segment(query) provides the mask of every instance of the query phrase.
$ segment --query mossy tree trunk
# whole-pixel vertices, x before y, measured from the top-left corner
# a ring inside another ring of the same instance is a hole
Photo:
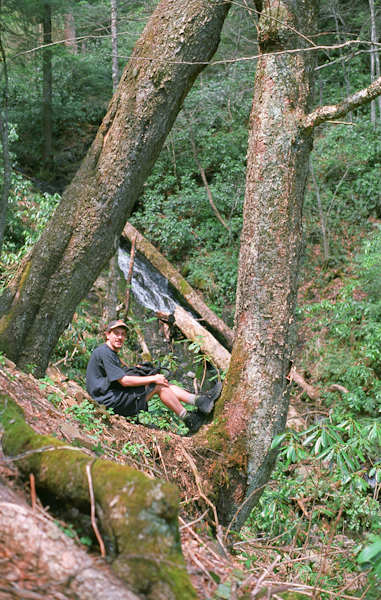
[[[229,3],[224,0],[162,0],[153,14],[135,47],[132,58],[123,72],[119,85],[96,137],[81,167],[64,194],[61,202],[40,239],[21,264],[14,278],[0,299],[0,348],[23,369],[28,365],[36,365],[35,374],[42,375],[60,335],[71,320],[75,310],[101,271],[115,252],[122,229],[146,179],[152,168],[186,95],[196,78],[216,51],[223,23],[229,9]]]
[[[222,523],[228,524],[242,503],[247,500],[232,526],[237,530],[247,517],[261,492],[252,493],[268,482],[277,453],[270,449],[274,436],[284,429],[288,406],[288,392],[294,331],[294,316],[302,236],[301,215],[311,147],[311,137],[300,135],[300,122],[311,108],[315,52],[282,53],[278,52],[312,46],[305,38],[316,33],[317,7],[315,0],[265,0],[259,20],[259,46],[262,56],[258,62],[250,124],[247,177],[238,279],[235,332],[235,340],[223,395],[217,406],[218,418],[207,433],[211,447],[225,455],[225,466],[215,484],[216,501]]]
[[[87,513],[90,505],[89,484],[86,467],[90,465],[93,491],[98,518],[114,550],[113,570],[137,593],[143,593],[150,600],[195,600],[196,594],[188,576],[181,550],[177,516],[179,501],[178,489],[173,485],[158,479],[152,480],[142,473],[128,466],[90,457],[78,448],[71,448],[61,441],[51,436],[37,435],[24,420],[23,411],[10,397],[2,395],[0,399],[0,421],[4,431],[2,441],[4,453],[14,457],[17,466],[24,475],[34,474],[37,488],[51,492],[62,501],[68,501]]]

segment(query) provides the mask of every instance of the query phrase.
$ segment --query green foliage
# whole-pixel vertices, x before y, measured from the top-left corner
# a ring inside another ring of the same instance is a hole
[[[285,443],[280,452],[280,456],[285,458],[285,467],[293,463],[297,463],[307,459],[334,466],[337,476],[341,477],[341,484],[348,487],[353,492],[356,488],[361,492],[366,492],[370,485],[364,480],[364,474],[368,471],[369,477],[374,477],[378,484],[381,480],[381,464],[377,459],[381,451],[381,423],[375,422],[365,425],[353,420],[347,420],[336,426],[326,421],[311,426],[308,430],[298,433],[290,429],[285,433],[274,438],[273,447],[277,447],[281,442]],[[367,463],[373,466],[367,468]]]
[[[379,298],[379,280],[381,241],[381,233],[378,228],[376,232],[365,241],[357,256],[352,275],[341,288],[334,302],[327,300],[303,306],[299,311],[300,317],[311,320],[311,329],[316,333],[308,342],[306,350],[310,361],[316,358],[319,364],[318,370],[314,373],[327,387],[331,383],[340,384],[348,389],[349,393],[340,396],[337,391],[324,394],[327,405],[331,410],[331,415],[337,425],[342,420],[343,414],[352,419],[380,418],[381,406],[381,351],[380,346],[381,324],[381,306]]]
[[[367,118],[357,119],[354,126],[338,125],[325,129],[324,133],[315,142],[312,158],[316,180],[319,189],[332,253],[342,255],[340,244],[335,245],[335,239],[353,233],[358,225],[370,227],[367,220],[370,216],[381,216],[381,208],[378,190],[381,161],[381,142],[378,132]],[[307,224],[307,234],[311,242],[321,237],[318,207],[315,192],[310,181],[305,200],[305,213]]]
[[[87,536],[82,536],[80,537],[73,524],[64,524],[58,521],[53,521],[65,535],[70,538],[75,540],[76,542],[86,546],[92,546],[92,539]]]
[[[125,454],[128,454],[135,457],[141,455],[150,456],[150,452],[148,448],[143,444],[135,444],[129,441],[127,443],[122,446],[121,452]]]
[[[11,182],[11,191],[8,203],[7,223],[5,233],[3,247],[2,264],[9,267],[18,263],[40,236],[60,199],[58,194],[50,195],[52,194],[36,192],[32,185],[19,174],[12,173]]]
[[[143,411],[139,413],[139,422],[146,426],[151,426],[159,429],[171,431],[180,435],[185,435],[187,429],[182,421],[169,409],[162,403],[159,397],[156,395],[151,398],[148,404],[148,411]],[[133,422],[137,422],[137,417],[128,417]]]
[[[65,413],[69,414],[74,418],[88,431],[95,437],[99,436],[103,431],[104,423],[107,417],[104,413],[100,415],[95,406],[87,400],[83,400],[80,405],[75,405],[66,409]],[[110,415],[113,413],[112,409],[107,409]]]
[[[371,534],[368,538],[370,544],[364,548],[361,552],[358,557],[358,562],[362,568],[371,569],[373,575],[379,580],[381,579],[381,537],[376,535]]]

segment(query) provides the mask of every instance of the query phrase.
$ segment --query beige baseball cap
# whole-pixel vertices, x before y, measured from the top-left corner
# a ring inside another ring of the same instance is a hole
[[[106,330],[108,333],[112,330],[118,327],[123,327],[126,329],[128,329],[128,327],[126,323],[122,320],[118,319],[120,320],[114,320],[109,323]]]

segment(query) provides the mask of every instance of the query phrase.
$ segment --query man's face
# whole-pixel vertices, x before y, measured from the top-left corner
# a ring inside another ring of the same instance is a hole
[[[126,331],[124,327],[117,327],[106,333],[107,344],[113,351],[117,352],[121,349],[124,343],[126,336]]]

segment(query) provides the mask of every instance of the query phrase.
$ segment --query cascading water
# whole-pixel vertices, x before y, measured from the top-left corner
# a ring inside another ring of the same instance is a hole
[[[154,312],[161,311],[173,314],[179,303],[172,293],[170,284],[149,262],[137,252],[135,255],[131,285],[134,298],[138,304]],[[177,367],[172,366],[173,370],[172,376],[186,389],[192,389],[192,381],[198,366],[195,362],[194,352],[188,349],[187,344],[167,344],[158,320],[146,319],[142,316],[141,326],[144,331],[144,335],[150,350],[153,360],[162,361],[163,357],[171,353]],[[121,246],[118,252],[118,264],[127,279],[130,263],[130,254]],[[205,388],[211,387],[214,383],[209,383],[206,377]],[[208,375],[214,374],[214,370],[207,366]],[[204,380],[204,369],[200,376]],[[188,311],[190,307],[184,306]]]
[[[171,294],[168,281],[153,267],[136,253],[133,266],[132,287],[132,291],[137,302],[143,306],[153,311],[160,311],[174,313],[176,307],[179,303],[175,300]],[[119,248],[118,255],[118,263],[126,278],[128,274],[130,262],[130,256],[123,248]]]

